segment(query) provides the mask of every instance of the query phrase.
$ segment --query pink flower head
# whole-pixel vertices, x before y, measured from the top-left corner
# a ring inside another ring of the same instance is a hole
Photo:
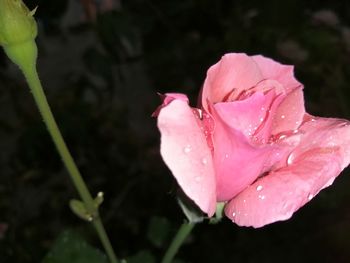
[[[348,120],[315,117],[305,113],[303,94],[303,85],[295,79],[292,66],[283,65],[262,56],[250,56],[232,53],[224,55],[220,61],[209,69],[200,95],[198,108],[189,107],[188,98],[182,94],[164,94],[163,103],[156,112],[158,116],[158,125],[161,135],[161,155],[186,195],[194,201],[202,211],[211,216],[215,213],[216,202],[226,202],[225,215],[240,226],[260,227],[273,222],[290,218],[292,214],[315,196],[321,190],[330,185],[350,161],[350,130]]]

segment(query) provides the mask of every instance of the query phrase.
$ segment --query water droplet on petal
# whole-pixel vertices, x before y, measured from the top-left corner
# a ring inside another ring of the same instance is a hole
[[[187,153],[186,154],[190,152],[191,152],[192,148],[191,149],[191,145],[186,145],[188,146],[184,147],[183,151],[185,152],[183,153]]]
[[[308,198],[309,201],[314,197],[313,194],[309,193]]]
[[[228,158],[230,156],[227,154],[225,154],[225,158]]]
[[[288,165],[291,165],[293,161],[294,157],[295,156],[291,153],[288,157],[287,162]]]
[[[209,161],[205,158],[202,159],[202,164],[206,165],[208,162]]]
[[[264,197],[266,196],[262,195],[257,196],[260,198],[258,199],[264,200],[266,198]]]
[[[260,191],[264,188],[262,187],[264,186],[258,185],[256,189],[258,191]]]
[[[232,217],[235,217],[236,215],[236,213],[234,211],[232,214]]]
[[[285,117],[285,115],[281,115],[281,118],[284,119]]]
[[[203,119],[203,115],[202,110],[198,109],[199,118],[202,119]]]
[[[279,138],[279,140],[281,140],[287,137],[286,135],[281,135]]]

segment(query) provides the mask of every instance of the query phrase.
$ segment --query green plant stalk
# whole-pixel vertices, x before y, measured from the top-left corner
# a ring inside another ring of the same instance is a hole
[[[39,78],[36,68],[36,61],[28,61],[24,64],[25,66],[20,67],[27,81],[39,110],[50,134],[62,159],[81,198],[86,207],[87,211],[92,217],[94,226],[102,243],[111,263],[118,263],[118,260],[114,252],[99,215],[98,210],[90,193],[74,161],[67,147],[58,127],[48,103]]]
[[[172,241],[163,258],[161,262],[162,263],[170,263],[172,262],[174,257],[183,243],[194,227],[196,223],[187,222],[182,224],[173,240]]]

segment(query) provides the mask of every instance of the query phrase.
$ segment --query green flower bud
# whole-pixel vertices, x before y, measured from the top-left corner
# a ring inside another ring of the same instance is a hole
[[[30,11],[21,0],[0,0],[0,45],[7,45],[18,44],[30,40],[34,40],[37,35],[37,26],[35,20],[33,16],[36,10]]]
[[[23,67],[36,62],[37,52],[37,48],[35,43],[35,39],[37,35],[37,25],[33,16],[36,10],[36,9],[30,11],[24,3],[20,0],[0,0],[0,43],[3,47],[5,52],[11,60],[23,70]]]

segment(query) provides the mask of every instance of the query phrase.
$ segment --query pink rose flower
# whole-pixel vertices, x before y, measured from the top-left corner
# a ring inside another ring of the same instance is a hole
[[[163,103],[155,113],[158,117],[158,125],[161,135],[161,155],[186,195],[194,201],[202,211],[210,216],[214,214],[217,202],[226,202],[225,213],[232,221],[241,226],[261,227],[272,222],[289,219],[293,213],[313,198],[321,190],[330,185],[350,161],[350,130],[348,121],[339,119],[315,117],[305,113],[303,94],[303,85],[295,79],[292,66],[283,65],[262,56],[248,56],[244,54],[226,54],[220,61],[209,69],[200,95],[198,108],[191,108],[186,95],[170,93],[163,96]]]

